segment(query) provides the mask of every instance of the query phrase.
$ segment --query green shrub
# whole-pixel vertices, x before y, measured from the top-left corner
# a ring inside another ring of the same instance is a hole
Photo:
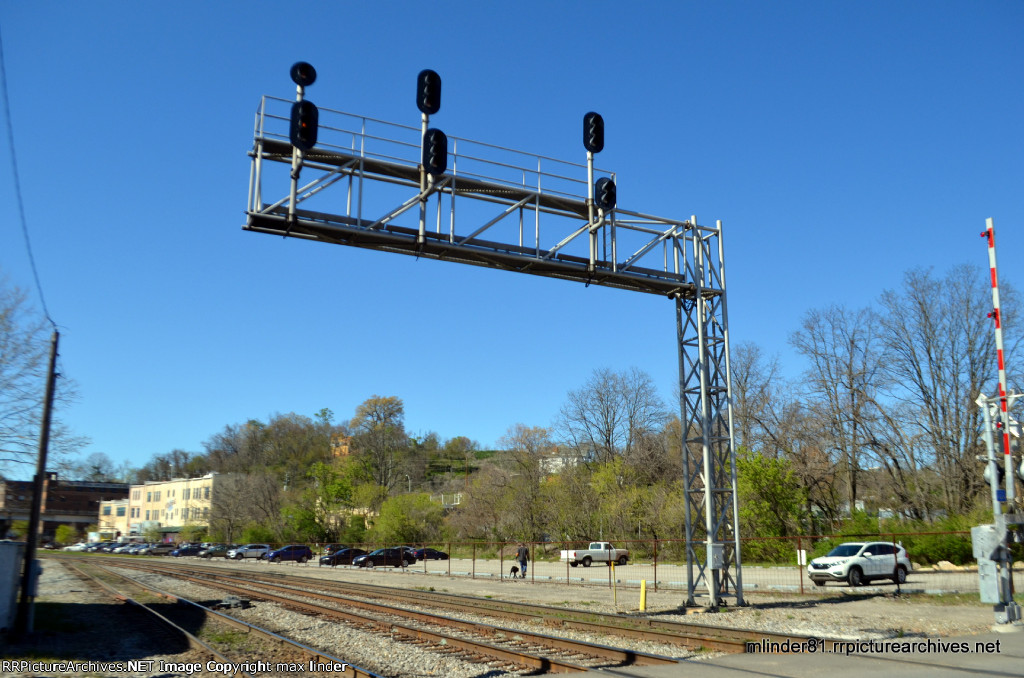
[[[742,559],[744,563],[791,564],[796,564],[796,544],[794,540],[782,539],[752,539],[741,541]]]

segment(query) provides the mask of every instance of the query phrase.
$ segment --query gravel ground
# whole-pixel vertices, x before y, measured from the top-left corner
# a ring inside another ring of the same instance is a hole
[[[658,618],[751,629],[853,639],[962,636],[990,631],[993,620],[992,607],[981,603],[938,601],[928,596],[897,597],[839,590],[826,596],[802,597],[756,594],[748,595],[745,607],[724,608],[715,613],[680,609],[684,597],[678,592],[647,592],[647,613]],[[616,596],[610,589],[522,581],[455,578],[385,568],[373,571],[342,568],[319,568],[314,565],[188,561],[192,564],[275,572],[495,598],[623,614],[638,614],[639,590],[619,590]],[[256,603],[250,609],[230,611],[248,622],[275,630],[374,672],[396,677],[447,676],[454,678],[505,675],[493,666],[473,665],[369,633],[331,622],[286,611],[270,604]],[[68,607],[75,619],[63,619],[65,628],[86,627],[87,633],[46,631],[32,640],[54,656],[71,656],[83,659],[147,658],[181,662],[192,656],[188,651],[167,653],[167,644],[144,634],[136,638],[126,629],[115,644],[110,641],[111,613],[108,599],[90,591],[55,559],[46,559],[40,585],[40,603],[87,603],[83,608]],[[220,598],[225,594],[148,575],[153,584],[198,599]],[[680,648],[649,644],[636,649],[683,658],[688,654]],[[0,672],[2,676],[53,675],[16,671]],[[2,655],[17,656],[18,646],[8,646]],[[100,614],[101,621],[90,623],[83,617]],[[149,675],[172,676],[173,672],[155,672]],[[501,621],[497,624],[514,628],[514,623]],[[87,675],[120,675],[93,671]],[[599,636],[593,642],[608,642]]]

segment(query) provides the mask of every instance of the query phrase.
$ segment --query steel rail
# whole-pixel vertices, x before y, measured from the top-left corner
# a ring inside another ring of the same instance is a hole
[[[543,634],[482,624],[449,617],[439,616],[435,613],[424,613],[356,599],[335,593],[322,594],[279,583],[257,580],[258,585],[278,591],[312,598],[329,602],[342,601],[347,605],[375,612],[394,614],[427,623],[433,623],[494,637],[513,637],[560,649],[594,656],[624,664],[652,665],[677,663],[677,659],[581,641],[572,640]],[[204,574],[191,580],[201,583],[208,581],[208,577]],[[219,574],[216,578],[237,581],[238,577],[225,577]],[[243,579],[248,586],[255,582],[252,577]],[[415,597],[409,597],[406,602],[418,602]]]
[[[306,661],[312,660],[328,664],[345,664],[355,678],[384,678],[379,674],[372,672],[288,638],[214,610],[188,599],[141,582],[109,569],[118,565],[107,563],[101,565],[97,563],[93,565],[99,568],[105,573],[118,578],[138,588],[162,598],[191,606],[201,612],[209,619],[214,619],[240,630],[283,645],[303,656]],[[238,664],[151,608],[84,571],[72,563],[65,563],[74,571],[99,585],[115,597],[143,608],[186,637],[191,647],[211,654],[219,661],[226,664]],[[238,674],[252,677],[253,675],[240,670]]]
[[[86,572],[76,565],[71,563],[65,563],[69,568],[80,577],[100,587],[112,597],[147,612],[164,626],[185,638],[189,646],[193,649],[207,653],[219,661],[225,663],[232,663],[230,659],[197,637],[147,605],[116,589],[106,582]],[[152,590],[148,591],[162,597],[175,598],[162,592]],[[238,671],[241,675],[253,678],[252,674],[242,671]],[[140,588],[147,588],[139,584]]]
[[[693,650],[715,650],[733,653],[745,653],[747,643],[767,641],[783,648],[787,639],[791,644],[810,641],[811,635],[787,634],[655,619],[647,617],[558,608],[534,603],[503,601],[438,592],[414,591],[392,587],[293,575],[247,572],[244,577],[249,581],[270,581],[276,583],[286,579],[327,590],[337,590],[349,594],[390,600],[521,621],[538,621],[549,627],[559,627],[633,639],[674,644]],[[191,573],[201,572],[204,578],[231,577],[219,568],[198,567],[182,563],[151,562],[145,563],[124,562],[125,568],[137,563],[138,569],[159,570],[171,576],[179,576],[183,571]]]
[[[510,650],[478,641],[471,641],[419,628],[380,620],[360,614],[303,602],[251,588],[256,585],[284,593],[351,606],[375,613],[406,617],[423,623],[436,624],[498,639],[530,642],[552,649],[612,662],[614,666],[674,664],[679,662],[674,658],[532,632],[505,628],[393,607],[333,594],[322,594],[267,580],[263,577],[210,571],[206,568],[193,569],[186,566],[138,563],[134,569],[161,572],[170,576],[187,579],[202,585],[212,586],[254,597],[267,599],[286,605],[299,607],[312,613],[342,616],[356,622],[390,630],[398,628],[415,638],[423,638],[478,654],[485,654],[531,668],[554,672],[587,671],[587,667],[529,654],[519,650]],[[298,577],[303,585],[330,589],[330,581]],[[124,567],[132,567],[133,563],[124,563]]]
[[[747,642],[759,642],[763,639],[776,643],[808,641],[812,637],[796,634],[785,634],[662,620],[641,617],[559,608],[538,604],[491,600],[438,592],[414,591],[369,584],[336,581],[298,575],[281,575],[265,573],[246,573],[246,579],[250,581],[271,581],[284,576],[310,586],[379,598],[519,620],[537,620],[550,627],[554,626],[679,645],[692,649],[712,649],[736,653],[744,653]],[[231,577],[218,572],[210,572],[203,567],[203,575],[213,577]],[[176,570],[179,566],[175,564],[168,571]]]
[[[555,659],[541,657],[520,651],[510,650],[478,641],[472,641],[445,634],[367,616],[321,605],[299,601],[289,597],[278,595],[254,588],[252,580],[246,580],[243,586],[201,577],[193,577],[180,572],[174,575],[200,584],[269,601],[317,615],[339,618],[412,639],[429,641],[448,648],[455,648],[475,656],[486,656],[534,669],[555,673],[586,672],[588,668]],[[299,591],[304,597],[317,597],[309,592]],[[398,611],[392,608],[389,613],[393,614]],[[262,581],[262,586],[272,586]]]

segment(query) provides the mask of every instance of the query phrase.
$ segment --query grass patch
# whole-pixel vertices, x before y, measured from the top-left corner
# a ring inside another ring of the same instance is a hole
[[[232,648],[244,646],[248,641],[249,636],[246,634],[234,629],[208,629],[204,628],[200,633],[201,638],[210,642],[215,643],[223,647],[230,647]]]
[[[918,603],[922,603],[939,606],[963,605],[968,606],[987,607],[991,607],[991,603],[983,603],[980,599],[980,595],[976,593],[942,593],[934,594],[904,593],[899,597],[903,600]]]

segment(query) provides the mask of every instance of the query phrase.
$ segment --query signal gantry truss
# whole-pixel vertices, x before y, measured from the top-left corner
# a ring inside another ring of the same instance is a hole
[[[406,126],[321,107],[316,147],[300,151],[289,142],[289,100],[264,96],[257,110],[245,230],[447,261],[661,295],[674,300],[677,314],[684,467],[687,482],[686,529],[687,543],[688,605],[694,605],[697,588],[706,588],[710,607],[717,607],[725,596],[734,596],[743,604],[734,453],[731,432],[724,264],[720,221],[714,226],[699,226],[695,217],[681,222],[615,207],[606,210],[592,200],[592,164],[577,164],[448,135],[447,171],[429,176],[421,165],[424,127]],[[596,169],[596,173],[614,181],[614,174]]]

